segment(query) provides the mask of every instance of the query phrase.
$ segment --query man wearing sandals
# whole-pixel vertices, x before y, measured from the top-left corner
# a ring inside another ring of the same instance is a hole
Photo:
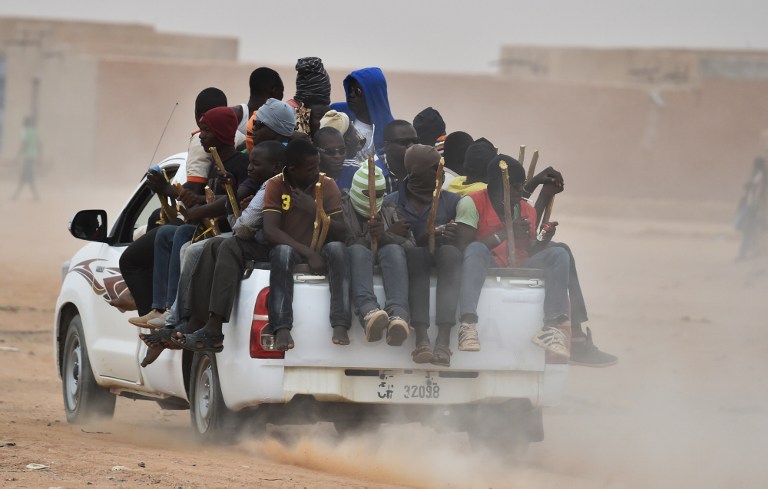
[[[275,333],[275,348],[282,351],[293,349],[294,343],[290,332],[293,325],[293,270],[295,263],[308,262],[311,273],[328,275],[331,299],[330,320],[333,331],[333,343],[341,345],[349,344],[348,330],[351,325],[351,317],[349,299],[349,275],[345,244],[347,230],[342,214],[340,193],[333,179],[319,174],[319,157],[317,149],[307,140],[297,139],[289,143],[286,152],[286,167],[282,173],[267,181],[263,215],[263,228],[265,240],[275,247],[270,252],[271,266],[269,304],[269,321]],[[321,205],[330,219],[327,244],[312,248],[313,232],[317,209],[314,197],[316,182],[323,177],[323,197]]]
[[[409,331],[408,284],[405,246],[412,246],[409,230],[405,222],[398,219],[396,206],[390,202],[383,203],[386,183],[381,169],[375,166],[376,214],[371,216],[368,182],[369,168],[364,164],[353,176],[349,192],[343,199],[344,216],[349,232],[347,247],[350,264],[352,303],[364,329],[367,342],[379,341],[386,333],[386,343],[392,346],[399,346],[406,340]],[[381,308],[374,293],[373,282],[373,269],[375,261],[380,265],[386,299],[385,308]],[[378,250],[375,254],[371,251],[371,237],[376,238]]]
[[[450,333],[455,324],[461,274],[461,251],[455,246],[456,226],[453,222],[456,215],[456,206],[460,198],[455,194],[445,191],[440,193],[435,216],[435,252],[432,256],[427,248],[429,234],[428,223],[439,166],[440,156],[434,147],[419,144],[415,144],[406,151],[404,160],[407,177],[400,183],[399,190],[385,197],[385,201],[397,204],[399,216],[407,222],[415,238],[416,246],[406,249],[406,254],[409,277],[409,301],[411,313],[411,324],[414,328],[416,349],[411,353],[415,363],[430,363],[441,366],[450,366]],[[436,304],[436,323],[439,329],[433,351],[427,331],[430,324],[429,309],[431,268],[433,264],[437,271]]]

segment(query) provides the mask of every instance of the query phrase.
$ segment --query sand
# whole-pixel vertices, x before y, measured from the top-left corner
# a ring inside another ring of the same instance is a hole
[[[58,191],[52,182],[43,182],[41,202],[34,203],[27,193],[17,202],[0,199],[5,225],[0,267],[0,487],[241,487],[334,488],[338,487],[615,488],[688,488],[763,487],[768,481],[768,467],[761,452],[768,437],[768,387],[764,373],[768,354],[767,310],[768,259],[734,263],[739,239],[731,228],[732,202],[624,202],[561,196],[552,215],[561,223],[557,239],[569,243],[576,254],[597,345],[621,358],[618,365],[606,369],[572,368],[562,405],[544,411],[545,441],[532,446],[520,467],[511,467],[492,454],[472,449],[463,434],[440,433],[418,426],[386,427],[380,432],[338,442],[328,426],[305,427],[294,433],[295,444],[284,445],[274,439],[246,439],[226,448],[196,445],[186,411],[163,411],[155,403],[118,398],[114,421],[86,427],[67,425],[52,350],[53,309],[60,282],[60,265],[82,244],[66,232],[67,219],[80,208],[106,208],[112,217],[130,194],[132,186],[83,181]],[[14,182],[0,182],[0,196],[10,196]],[[25,468],[31,462],[48,466],[38,471]]]

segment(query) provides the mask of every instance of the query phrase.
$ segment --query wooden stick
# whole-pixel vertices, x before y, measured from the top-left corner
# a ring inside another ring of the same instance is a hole
[[[502,172],[502,178],[504,201],[504,221],[507,237],[508,259],[508,266],[513,267],[517,266],[516,259],[515,241],[512,208],[512,204],[510,201],[510,187],[507,163],[503,160],[500,160],[499,165]]]
[[[158,193],[157,195],[161,205],[161,209],[160,218],[157,224],[167,224],[178,216],[178,211],[175,206],[170,203],[169,202],[167,197]],[[165,169],[162,169],[162,173],[166,181],[170,183],[170,179],[169,179]]]
[[[316,250],[317,244],[319,239],[322,222],[322,218],[320,212],[321,207],[322,209],[323,198],[322,177],[315,185],[316,218],[315,218],[313,230],[313,234],[310,248],[313,250]]]
[[[368,194],[370,213],[370,218],[375,219],[377,215],[376,200],[375,165],[373,156],[369,156],[368,161]],[[377,239],[371,236],[370,243],[371,254],[375,257],[377,253],[377,245],[378,247]]]
[[[526,181],[526,183],[530,181],[535,175],[536,166],[538,161],[539,155],[539,151],[535,150],[533,154],[531,162],[528,171]]]
[[[554,194],[547,204],[538,226],[537,229],[537,233],[540,232],[542,226],[546,223],[550,222],[551,215],[554,203],[555,197]]]
[[[236,219],[239,218],[240,214],[239,206],[232,186],[229,182],[225,182],[225,189],[229,199],[230,204],[233,210],[233,214]],[[210,147],[209,152],[213,155],[215,163],[218,169],[223,173],[227,173],[223,163],[215,147]]]
[[[524,162],[526,146],[524,145],[520,145],[519,154],[518,160],[520,164],[524,166]]]
[[[428,249],[430,254],[434,254],[435,248],[435,231],[434,227],[436,218],[436,214],[439,202],[439,198],[442,187],[442,173],[444,166],[444,158],[441,157],[435,179],[435,188],[433,192],[432,204],[428,218],[427,226],[428,234]]]

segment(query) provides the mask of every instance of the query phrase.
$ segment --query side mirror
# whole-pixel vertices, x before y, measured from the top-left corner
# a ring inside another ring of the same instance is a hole
[[[107,242],[107,213],[103,210],[84,210],[76,213],[69,223],[69,229],[71,234],[76,238],[90,241],[103,242]]]

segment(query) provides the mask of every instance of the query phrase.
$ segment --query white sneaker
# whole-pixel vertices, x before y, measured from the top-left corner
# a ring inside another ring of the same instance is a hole
[[[380,340],[389,323],[389,318],[387,313],[380,309],[373,309],[366,314],[363,320],[366,338],[367,342],[374,342]]]
[[[532,338],[532,342],[538,346],[553,354],[567,359],[570,357],[570,353],[568,345],[568,339],[566,333],[559,329],[554,327],[549,327],[540,331]]]
[[[462,322],[458,334],[459,341],[458,342],[458,349],[461,351],[471,351],[475,352],[480,351],[480,346],[476,323],[470,323]]]
[[[127,321],[132,324],[138,327],[145,328],[149,328],[153,329],[148,323],[149,321],[158,318],[164,314],[154,309],[148,313],[143,316],[131,318]]]
[[[147,321],[147,327],[151,329],[159,329],[165,327],[167,319],[170,315],[170,310],[166,310],[161,316]]]

